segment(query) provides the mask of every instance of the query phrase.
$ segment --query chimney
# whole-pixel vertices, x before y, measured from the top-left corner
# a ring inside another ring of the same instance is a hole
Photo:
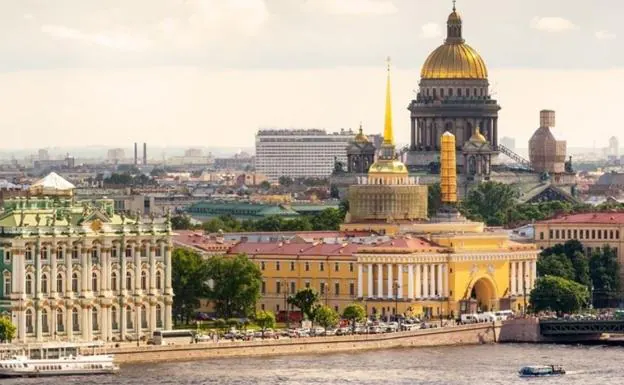
[[[143,144],[143,165],[147,165],[147,146],[145,142]]]
[[[134,165],[137,165],[138,163],[138,149],[136,141],[134,144]]]

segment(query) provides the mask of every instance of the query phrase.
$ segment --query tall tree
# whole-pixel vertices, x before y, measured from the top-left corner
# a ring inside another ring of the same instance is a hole
[[[333,310],[330,306],[323,305],[316,308],[314,312],[314,318],[315,322],[325,329],[329,328],[334,327],[339,323],[340,317],[338,313]]]
[[[513,207],[517,196],[517,191],[512,185],[489,181],[479,184],[469,192],[462,204],[462,208],[465,215],[474,220],[483,220],[487,225],[494,226],[499,226],[504,224],[507,216],[507,211]]]
[[[559,314],[576,312],[588,304],[589,294],[587,287],[573,281],[559,277],[551,276],[539,277],[535,286],[530,295],[530,301],[531,307],[534,312],[538,312],[548,310],[557,312]]]
[[[602,248],[594,251],[590,259],[590,269],[591,279],[595,296],[599,299],[603,306],[617,305],[620,296],[619,292],[620,288],[620,282],[619,275],[620,267],[617,258],[617,253],[615,249],[607,245]]]
[[[244,317],[249,316],[254,314],[257,300],[260,298],[260,288],[262,280],[262,275],[260,270],[257,265],[250,260],[246,255],[238,255],[234,257],[214,256],[209,259],[207,265],[208,277],[212,280],[212,284],[208,290],[208,298],[214,301],[216,313],[223,318],[230,318],[234,316]]]
[[[267,329],[275,328],[276,321],[275,314],[270,311],[258,311],[255,316],[255,323],[261,328],[262,334],[262,338],[264,338],[264,334]]]
[[[288,303],[300,309],[305,316],[306,316],[308,320],[314,320],[314,309],[319,299],[318,293],[314,290],[310,288],[306,288],[299,291],[295,294],[288,298]]]
[[[428,213],[429,217],[433,217],[438,211],[441,205],[441,189],[440,184],[441,183],[437,182],[428,186]]]
[[[175,294],[174,298],[173,309],[175,319],[190,322],[193,313],[199,305],[199,300],[207,295],[208,289],[207,283],[208,279],[208,271],[206,261],[197,253],[186,249],[180,248],[174,250],[172,257],[172,287]]]
[[[365,309],[362,305],[357,303],[353,303],[344,308],[343,314],[343,318],[349,320],[352,326],[352,331],[355,333],[356,323],[363,321],[366,317],[366,313]]]
[[[344,217],[340,209],[331,208],[327,208],[311,218],[311,223],[314,230],[338,230],[340,225],[343,221]]]
[[[565,254],[549,254],[545,255],[540,255],[537,261],[537,275],[541,277],[548,275],[561,277],[570,280],[575,280],[576,273],[572,263]]]
[[[582,244],[577,240],[569,240],[562,244],[557,244],[542,251],[540,258],[552,255],[563,255],[570,261],[574,270],[574,276],[570,277],[563,275],[552,270],[539,275],[552,274],[573,280],[584,285],[589,286],[590,282],[589,261],[585,254]]]
[[[192,228],[192,226],[191,221],[189,217],[184,215],[176,215],[171,218],[171,224],[173,229],[176,230],[187,230]]]
[[[3,315],[0,319],[0,342],[5,343],[9,343],[15,338],[16,334],[16,328],[9,317]]]

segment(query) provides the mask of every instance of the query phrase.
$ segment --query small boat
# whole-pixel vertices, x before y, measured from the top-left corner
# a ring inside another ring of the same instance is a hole
[[[80,354],[80,346],[57,345],[42,346],[35,348],[22,348],[20,353],[16,353],[12,352],[8,357],[0,359],[0,377],[28,377],[82,375],[113,374],[119,372],[119,366],[113,363],[113,355],[99,354],[94,351],[93,354],[85,355]]]
[[[520,369],[519,374],[522,378],[523,377],[550,376],[561,375],[565,374],[565,371],[562,366],[550,365],[545,366],[527,366]]]

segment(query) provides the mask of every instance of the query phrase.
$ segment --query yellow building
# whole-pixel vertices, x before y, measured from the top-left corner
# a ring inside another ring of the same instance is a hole
[[[346,233],[371,230],[381,235],[373,237],[306,242],[299,239],[289,242],[239,243],[230,250],[230,254],[244,253],[257,263],[263,273],[262,296],[258,308],[279,312],[285,309],[287,296],[307,287],[317,290],[323,302],[340,312],[347,304],[361,300],[369,314],[410,314],[432,317],[456,315],[467,312],[506,309],[520,310],[524,307],[526,294],[534,287],[538,248],[532,244],[522,244],[511,241],[507,233],[485,228],[483,223],[471,222],[462,217],[454,207],[456,202],[455,137],[449,132],[443,133],[441,158],[443,183],[443,207],[433,219],[427,221],[427,187],[408,177],[407,167],[396,158],[392,126],[390,91],[390,78],[388,73],[384,135],[381,156],[370,168],[368,178],[364,178],[349,191],[351,211],[341,229]]]
[[[537,222],[534,227],[535,241],[541,249],[564,243],[569,240],[577,240],[583,244],[587,255],[591,254],[593,250],[608,245],[616,250],[619,264],[624,265],[624,246],[622,236],[624,229],[624,213],[583,213],[579,214],[567,215],[544,221]],[[621,281],[624,282],[624,271],[621,271]]]

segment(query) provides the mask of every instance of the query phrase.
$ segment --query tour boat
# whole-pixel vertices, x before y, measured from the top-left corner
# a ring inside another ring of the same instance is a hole
[[[530,366],[524,367],[519,371],[519,375],[522,377],[549,376],[565,374],[565,370],[560,366],[550,365],[548,366]]]
[[[21,348],[13,348],[9,350],[21,350],[22,354],[12,354],[7,358],[0,359],[0,377],[27,377],[81,375],[112,374],[119,371],[119,366],[113,363],[113,355],[96,354],[95,349],[91,355],[80,355],[80,347],[95,347],[91,345],[86,345],[55,345]]]

